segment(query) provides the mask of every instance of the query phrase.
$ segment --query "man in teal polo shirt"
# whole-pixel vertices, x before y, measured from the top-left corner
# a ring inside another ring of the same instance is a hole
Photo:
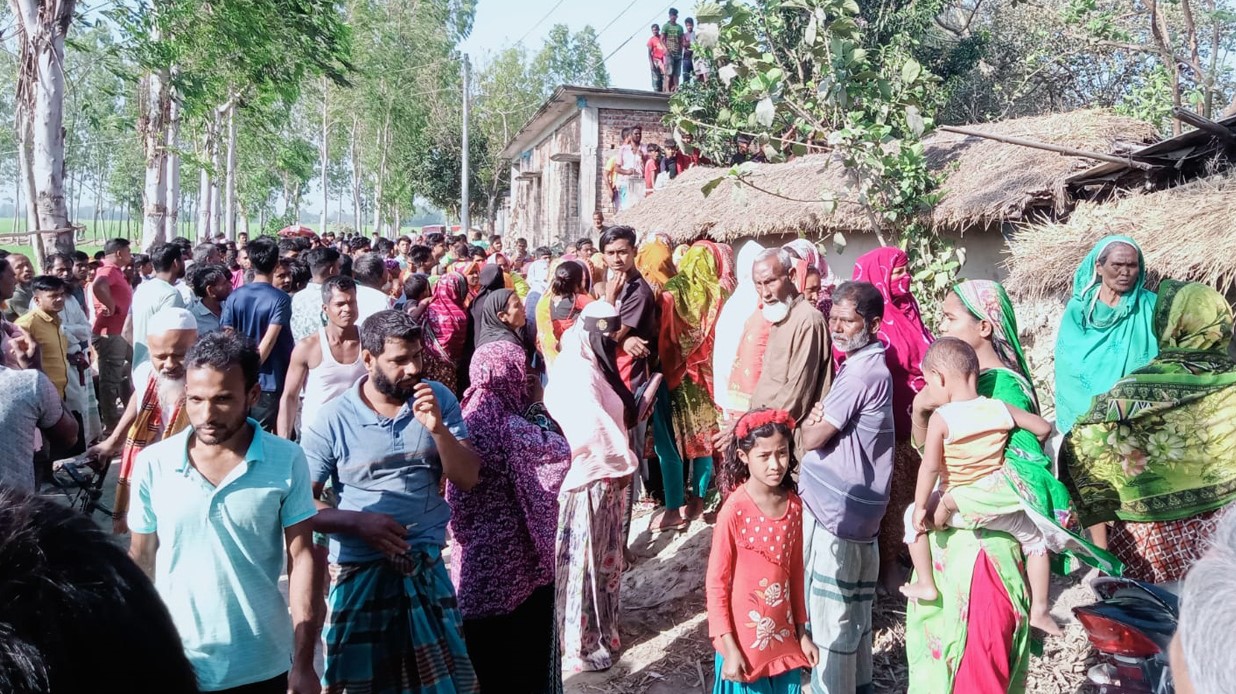
[[[187,354],[185,395],[189,429],[144,450],[137,459],[128,522],[133,535],[129,554],[152,578],[172,616],[202,691],[238,694],[317,694],[321,689],[312,663],[322,611],[313,571],[311,520],[315,513],[306,460],[298,445],[265,433],[247,414],[259,396],[259,352],[243,337],[230,332],[215,332],[201,339]],[[290,558],[289,589],[292,617],[278,587],[285,554]]]

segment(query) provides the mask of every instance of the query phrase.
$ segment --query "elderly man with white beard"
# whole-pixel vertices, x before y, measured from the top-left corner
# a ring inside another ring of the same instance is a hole
[[[761,309],[748,320],[745,330],[755,332],[760,330],[759,321],[766,321],[770,326],[760,374],[750,402],[750,409],[769,408],[787,411],[797,422],[802,422],[828,390],[832,374],[832,356],[827,326],[823,315],[802,296],[792,281],[793,258],[784,249],[768,249],[758,254],[753,266],[753,280],[761,301]],[[800,436],[796,432],[796,443],[801,444]]]
[[[169,307],[159,311],[149,320],[146,339],[150,359],[134,371],[134,392],[119,423],[110,437],[89,449],[86,456],[96,460],[111,458],[120,452],[121,465],[113,514],[113,528],[118,535],[127,532],[126,516],[129,504],[130,480],[137,455],[148,446],[178,433],[189,424],[185,411],[185,360],[187,353],[197,339],[197,323],[192,313],[186,309]]]

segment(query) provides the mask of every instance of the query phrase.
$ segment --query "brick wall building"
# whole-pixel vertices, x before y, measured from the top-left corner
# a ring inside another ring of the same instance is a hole
[[[643,143],[663,143],[671,133],[661,122],[668,109],[668,94],[633,90],[563,86],[558,88],[506,146],[501,155],[511,166],[511,188],[504,232],[507,236],[528,239],[530,246],[563,244],[590,232],[594,210],[601,209],[608,219],[615,211],[602,177],[605,161],[616,152],[621,143],[619,133],[623,128],[639,126],[643,132]]]

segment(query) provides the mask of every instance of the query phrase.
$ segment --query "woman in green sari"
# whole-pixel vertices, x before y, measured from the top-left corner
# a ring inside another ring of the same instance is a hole
[[[1232,336],[1233,312],[1222,295],[1206,285],[1165,280],[1160,286],[1152,325],[1159,338],[1159,354],[1150,364],[1134,371],[1093,400],[1088,412],[1079,418],[1061,453],[1083,524],[1112,523],[1108,547],[1129,566],[1126,575],[1156,583],[1179,581],[1206,549],[1207,539],[1217,524],[1218,511],[1236,499],[1236,365],[1226,352]]]
[[[1029,594],[1024,580],[1022,549],[1010,535],[986,530],[949,529],[930,534],[936,582],[941,594],[936,601],[911,603],[908,609],[907,648],[913,692],[1024,691],[1029,655]],[[975,349],[980,367],[978,393],[1035,413],[1039,407],[1018,335],[1015,315],[1005,290],[996,282],[976,280],[960,283],[943,302],[940,334],[962,339]],[[1005,449],[1005,465],[1013,485],[1026,508],[1066,526],[1070,522],[1068,491],[1050,475],[1050,463],[1033,434],[1015,429]],[[1059,556],[1058,568],[1071,569],[1078,558],[1117,574],[1121,568],[1114,559],[1074,535],[1074,549]],[[914,400],[914,439],[921,442],[928,418],[937,405],[922,395]],[[983,609],[970,612],[970,604],[983,605]]]

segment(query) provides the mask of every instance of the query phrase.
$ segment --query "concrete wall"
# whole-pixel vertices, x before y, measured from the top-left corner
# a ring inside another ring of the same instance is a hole
[[[543,139],[512,164],[511,211],[508,232],[511,236],[527,238],[532,247],[556,242],[560,238],[574,234],[578,221],[579,164],[575,162],[553,162],[550,156],[560,153],[578,153],[580,146],[580,115],[575,112],[555,126],[548,136]],[[519,178],[529,172],[541,175],[534,178]]]

